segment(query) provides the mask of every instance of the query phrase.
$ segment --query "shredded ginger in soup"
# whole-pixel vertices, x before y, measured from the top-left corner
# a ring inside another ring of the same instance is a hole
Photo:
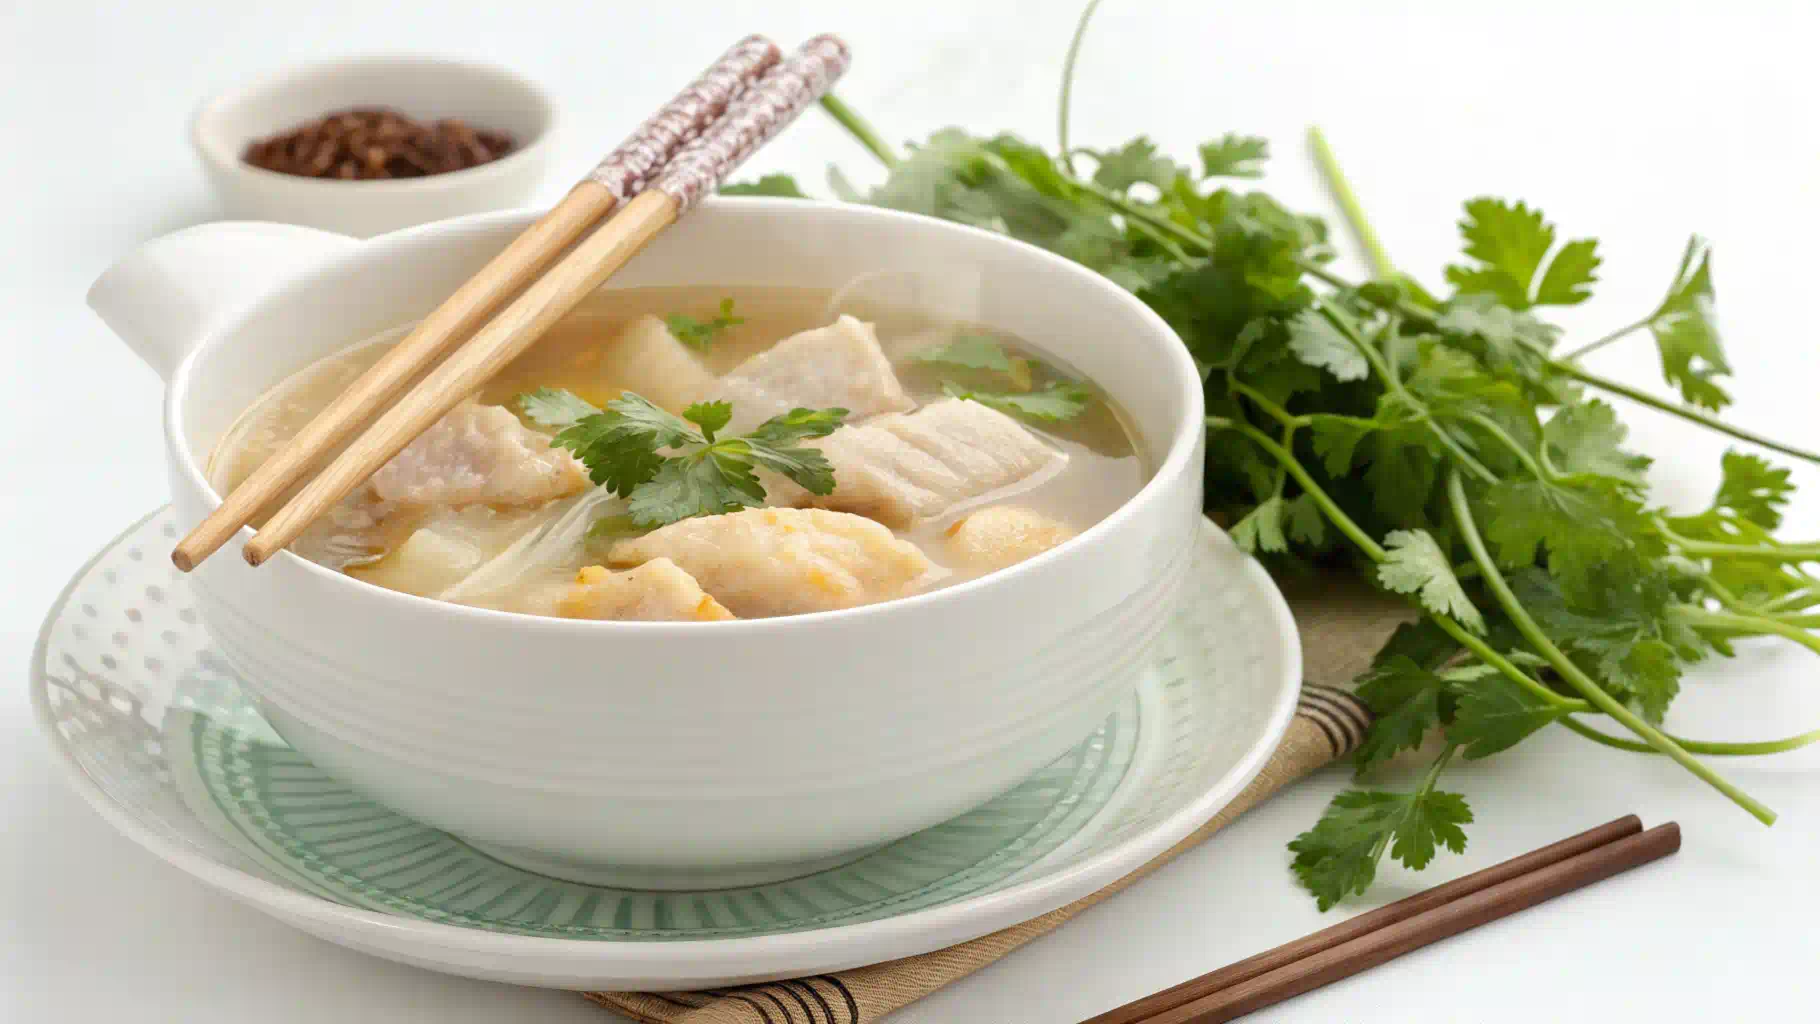
[[[294,553],[368,583],[420,596],[514,612],[590,619],[703,621],[799,614],[891,600],[990,574],[1064,543],[1130,500],[1150,473],[1121,415],[1095,386],[1025,341],[975,325],[943,325],[913,312],[867,309],[869,320],[831,313],[827,292],[791,289],[686,287],[611,291],[592,297],[475,395],[420,437],[292,544]],[[284,380],[244,414],[218,446],[209,471],[218,490],[234,488],[403,335],[402,326],[321,361]]]

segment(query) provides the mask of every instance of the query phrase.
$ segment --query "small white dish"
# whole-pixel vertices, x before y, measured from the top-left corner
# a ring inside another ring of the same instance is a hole
[[[978,270],[977,307],[951,311],[1032,340],[1100,386],[1123,411],[1154,472],[1131,500],[1072,540],[1012,567],[944,589],[841,611],[716,623],[582,621],[505,613],[389,592],[285,552],[254,570],[240,556],[247,528],[188,577],[201,618],[274,727],[317,765],[388,807],[548,873],[648,885],[666,875],[679,887],[793,877],[948,820],[1007,791],[1079,743],[1127,697],[1189,578],[1199,535],[1205,434],[1201,376],[1177,335],[1134,295],[1077,263],[995,233],[873,207],[789,199],[713,197],[655,240],[615,276],[611,286],[710,285],[836,289],[858,276],[937,267]],[[288,374],[358,340],[422,317],[532,222],[529,210],[442,221],[364,241],[294,227],[253,223],[204,224],[149,243],[108,271],[90,291],[89,302],[166,380],[165,450],[178,525],[187,530],[221,502],[204,469],[210,451],[245,407]]]
[[[79,571],[49,613],[35,649],[29,686],[39,721],[76,789],[126,836],[214,888],[321,938],[381,957],[453,974],[527,985],[596,990],[681,990],[799,977],[924,953],[1029,920],[1098,890],[1164,852],[1227,805],[1259,772],[1287,726],[1299,693],[1300,651],[1287,606],[1266,573],[1209,523],[1200,528],[1192,573],[1132,694],[1083,742],[1000,799],[841,868],[767,885],[684,892],[616,889],[551,879],[498,864],[450,836],[366,802],[283,744],[258,714],[197,614],[191,585],[162,556],[177,534],[177,515],[164,508],[129,528]]]
[[[202,105],[191,122],[191,140],[231,219],[276,221],[365,237],[444,218],[520,205],[529,199],[547,170],[556,115],[554,103],[535,83],[507,69],[482,63],[434,57],[401,55],[357,57],[313,64],[280,72],[214,97]],[[461,118],[473,126],[510,134],[517,148],[501,159],[470,169],[416,178],[362,181],[318,179],[284,174],[252,166],[241,159],[249,143],[270,136],[327,113],[352,107],[390,107],[418,120]]]

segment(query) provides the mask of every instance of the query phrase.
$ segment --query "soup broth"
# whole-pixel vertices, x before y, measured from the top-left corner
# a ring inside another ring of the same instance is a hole
[[[912,311],[867,309],[868,322],[835,317],[828,292],[777,288],[685,287],[620,290],[596,294],[298,540],[291,550],[321,564],[389,589],[500,610],[594,618],[701,619],[791,614],[887,600],[976,578],[1057,545],[1109,515],[1140,489],[1150,470],[1122,416],[1098,391],[1032,342],[974,325],[938,323]],[[519,398],[538,389],[560,389],[599,409],[630,391],[677,415],[693,401],[726,400],[734,418],[720,436],[743,434],[777,411],[838,405],[852,410],[834,433],[795,442],[822,451],[834,474],[833,494],[816,495],[774,472],[759,471],[767,507],[658,524],[631,521],[628,502],[587,480],[588,467],[550,443],[559,426],[531,419]],[[211,483],[223,493],[239,484],[403,335],[402,327],[356,344],[293,375],[260,399],[228,432],[210,460]]]

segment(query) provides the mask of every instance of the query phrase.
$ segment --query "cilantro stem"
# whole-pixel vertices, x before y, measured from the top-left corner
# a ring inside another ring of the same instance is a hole
[[[1702,541],[1679,535],[1659,517],[1655,521],[1656,529],[1678,549],[1688,555],[1711,558],[1727,558],[1794,563],[1820,561],[1820,544],[1773,544],[1757,545]]]
[[[1816,594],[1811,588],[1804,587],[1761,604],[1756,610],[1761,613],[1777,612],[1792,606],[1808,607],[1804,603],[1820,598],[1820,594]]]
[[[1693,408],[1659,398],[1624,384],[1554,359],[1549,360],[1553,369],[1580,382],[1620,396],[1718,432],[1774,451],[1820,465],[1820,454],[1779,442],[1759,434],[1732,425]]]
[[[1479,533],[1459,475],[1452,472],[1447,481],[1448,495],[1460,536],[1483,572],[1482,579],[1524,639],[1571,685],[1591,704],[1732,800],[1765,824],[1773,824],[1777,814],[1719,775],[1610,695],[1555,645],[1520,602],[1497,567]]]
[[[1254,442],[1278,460],[1334,525],[1374,562],[1383,562],[1387,556],[1386,551],[1331,499],[1293,455],[1268,436],[1247,424],[1212,416],[1205,418],[1209,428],[1235,430]],[[1563,696],[1535,680],[1481,639],[1450,618],[1430,612],[1427,616],[1459,643],[1483,661],[1548,703],[1574,711],[1592,711],[1592,705]]]
[[[1075,173],[1070,145],[1070,124],[1072,89],[1076,64],[1088,25],[1101,0],[1089,0],[1081,14],[1066,53],[1062,67],[1058,111],[1058,144],[1062,164],[1070,176]]]
[[[820,99],[820,106],[888,169],[897,167],[899,159],[893,150],[867,121],[832,92],[828,92]]]
[[[1487,433],[1515,456],[1538,479],[1553,483],[1556,475],[1547,467],[1537,460],[1531,452],[1520,444],[1500,425],[1482,413],[1469,412],[1463,417]]]
[[[1310,417],[1293,415],[1257,390],[1234,379],[1230,379],[1228,385],[1231,390],[1249,399],[1265,412],[1285,426],[1295,427],[1308,425],[1312,422]]]
[[[1724,630],[1743,635],[1777,635],[1803,646],[1820,655],[1820,638],[1797,626],[1777,619],[1726,612],[1719,612],[1685,605],[1674,607],[1670,612],[1676,618],[1693,627]]]
[[[1213,246],[1212,240],[1167,218],[1159,217],[1115,192],[1087,179],[1082,179],[1071,175],[1067,178],[1072,185],[1133,221],[1140,222],[1158,231],[1172,236],[1181,242],[1211,253]]]
[[[1791,751],[1820,741],[1820,729],[1776,740],[1739,742],[1703,741],[1671,736],[1676,743],[1691,753],[1719,757],[1760,756]],[[1588,739],[1605,746],[1636,753],[1661,754],[1659,750],[1647,744],[1610,735],[1571,718],[1560,719],[1563,726]]]
[[[1653,314],[1621,327],[1596,340],[1586,344],[1560,357],[1560,361],[1567,363],[1574,362],[1589,354],[1648,326],[1653,321]]]
[[[1458,443],[1444,427],[1433,418],[1425,403],[1409,392],[1381,352],[1364,339],[1357,326],[1347,314],[1325,298],[1317,298],[1316,302],[1322,314],[1361,354],[1373,371],[1383,379],[1388,390],[1396,395],[1412,408],[1421,410],[1421,420],[1453,456],[1476,476],[1486,483],[1497,483],[1498,478]]]
[[[1362,205],[1319,127],[1311,125],[1308,130],[1308,139],[1317,169],[1324,183],[1340,208],[1342,214],[1353,234],[1367,255],[1373,278],[1379,281],[1392,281],[1397,274],[1385,246],[1364,214]]]

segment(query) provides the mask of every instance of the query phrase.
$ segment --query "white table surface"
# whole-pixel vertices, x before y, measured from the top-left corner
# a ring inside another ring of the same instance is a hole
[[[166,499],[157,440],[158,383],[82,305],[90,279],[137,242],[214,215],[184,135],[187,113],[205,93],[286,62],[365,50],[412,49],[491,57],[531,72],[554,89],[569,114],[560,167],[580,169],[732,36],[757,29],[789,41],[823,29],[845,32],[858,58],[843,93],[895,140],[954,123],[1053,141],[1056,75],[1074,2],[544,3],[391,4],[319,0],[277,14],[236,2],[82,4],[0,0],[0,346],[0,518],[8,547],[0,593],[0,661],[19,673],[0,710],[0,1020],[600,1022],[610,1017],[570,995],[457,980],[374,960],[301,935],[208,890],[119,837],[62,784],[29,715],[22,674],[42,614],[70,572],[117,530]],[[1811,245],[1819,233],[1816,13],[1802,2],[1766,3],[1123,2],[1111,0],[1086,46],[1077,88],[1075,140],[1092,146],[1146,131],[1177,152],[1231,129],[1270,135],[1280,154],[1268,186],[1295,204],[1319,203],[1299,142],[1305,124],[1324,124],[1399,261],[1432,279],[1452,252],[1459,200],[1490,192],[1542,204],[1569,234],[1603,238],[1600,297],[1569,322],[1581,336],[1631,319],[1657,301],[1689,231],[1712,237],[1742,422],[1801,443],[1820,443]],[[1505,756],[1452,773],[1478,813],[1469,851],[1416,878],[1392,869],[1374,895],[1391,898],[1627,812],[1684,824],[1687,845],[1679,857],[1427,950],[1263,1014],[1279,1021],[1745,1020],[1815,1003],[1820,799],[1814,751],[1724,767],[1784,818],[1768,831],[1665,762],[1594,748],[1556,730]],[[1068,1023],[1326,924],[1289,880],[1283,846],[1345,781],[1335,770],[1275,801],[1143,884],[1024,951],[898,1015],[903,1022]],[[1738,661],[1702,668],[1670,721],[1686,734],[1755,739],[1820,726],[1820,671],[1803,651],[1750,647]],[[1665,501],[1697,501],[1714,483],[1720,442],[1671,420],[1626,408]],[[756,162],[818,182],[829,160],[864,178],[869,159],[830,125],[812,116]],[[1596,366],[1659,389],[1646,341],[1601,354]],[[1808,494],[1789,517],[1794,534],[1820,534],[1820,479],[1799,469]]]

